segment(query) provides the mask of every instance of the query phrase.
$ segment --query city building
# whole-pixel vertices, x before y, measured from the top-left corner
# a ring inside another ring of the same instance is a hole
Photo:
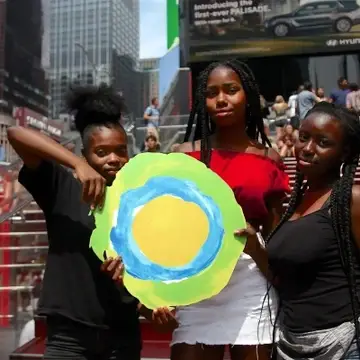
[[[155,70],[159,68],[159,58],[144,58],[139,60],[139,66],[140,70],[144,71],[151,70]]]
[[[49,11],[51,27],[50,34],[50,73],[51,95],[51,115],[56,119],[64,110],[64,97],[71,84],[84,83],[90,84],[111,83],[117,90],[123,94],[129,108],[129,112],[133,112],[136,107],[134,92],[138,90],[140,81],[137,70],[139,53],[139,0],[52,0]]]
[[[1,124],[13,122],[11,115],[15,107],[26,107],[44,116],[48,116],[48,86],[42,65],[43,51],[43,19],[42,0],[33,0],[29,1],[17,0],[8,0],[4,1],[0,1],[0,102]]]
[[[146,58],[139,61],[139,65],[140,71],[144,72],[144,79],[143,83],[144,89],[142,89],[142,93],[148,92],[148,103],[152,97],[159,97],[159,58]]]

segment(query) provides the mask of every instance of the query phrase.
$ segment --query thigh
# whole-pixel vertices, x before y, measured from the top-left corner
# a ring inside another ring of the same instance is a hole
[[[271,350],[272,346],[270,345],[255,345],[239,346],[235,345],[237,346],[232,346],[230,347],[231,359],[234,360],[269,360],[271,355]]]
[[[360,360],[360,354],[356,343],[351,346],[351,347],[345,355],[343,359],[344,360]]]
[[[176,344],[172,346],[171,351],[171,360],[223,360],[225,350],[225,346],[219,345],[205,345],[201,344],[191,345],[181,343],[183,344]]]
[[[93,329],[82,326],[62,317],[54,318],[49,317],[47,320],[47,337],[45,345],[44,360],[57,359],[59,360],[66,359],[93,360],[93,356],[96,352],[96,345],[97,333],[93,331]]]
[[[43,359],[46,360],[78,359],[79,360],[92,360],[87,353],[87,349],[78,341],[71,336],[67,336],[63,334],[49,334],[45,346],[45,351]]]
[[[102,355],[104,356],[99,357],[99,360],[141,360],[141,350],[140,346],[126,346],[122,347],[118,347],[117,349],[111,351],[107,354]]]

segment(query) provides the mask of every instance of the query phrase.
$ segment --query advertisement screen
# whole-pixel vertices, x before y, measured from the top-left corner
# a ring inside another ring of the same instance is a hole
[[[358,49],[360,44],[360,0],[189,0],[188,15],[190,32],[189,47],[191,61],[210,61],[217,57],[228,57],[232,56],[253,57],[271,56],[289,54],[304,54],[341,51]]]
[[[178,39],[179,35],[179,0],[167,0],[167,5],[166,3],[167,9],[167,49],[169,49],[177,44]]]
[[[179,69],[179,59],[180,55],[179,50],[179,46],[177,45],[170,49],[159,61],[159,98],[160,104],[170,89],[173,82],[174,81]]]

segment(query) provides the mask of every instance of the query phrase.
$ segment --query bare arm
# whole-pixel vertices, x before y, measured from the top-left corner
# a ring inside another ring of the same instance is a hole
[[[180,144],[175,148],[173,149],[174,151],[172,152],[185,153],[191,152],[193,151],[200,150],[200,142],[199,140],[194,142],[187,142]]]
[[[352,109],[352,107],[349,94],[347,94],[346,99],[346,108],[350,110]]]
[[[275,195],[267,199],[268,216],[267,216],[262,225],[262,235],[265,240],[276,226],[279,222],[282,216],[283,212],[283,205],[285,194],[282,197],[281,194],[275,194]],[[249,254],[253,259],[262,273],[271,281],[275,280],[269,270],[268,261],[267,249],[261,246],[257,239],[253,239],[252,244],[255,246],[251,246],[250,249]],[[271,159],[278,163],[281,163],[281,159],[278,153],[274,150],[270,148],[268,155]]]
[[[43,160],[51,160],[70,168],[75,169],[78,164],[84,162],[83,160],[50,138],[36,131],[20,127],[10,127],[7,132],[8,138],[10,143],[14,149],[21,158],[26,166],[35,170],[40,165]]]
[[[102,205],[105,194],[105,179],[92,168],[81,158],[77,156],[58,143],[46,136],[36,131],[20,127],[10,127],[7,132],[9,141],[15,150],[22,159],[27,167],[34,170],[38,169],[43,160],[50,160],[75,170],[77,178],[81,183],[83,188],[82,199],[94,208]]]
[[[144,120],[148,121],[152,119],[152,111],[151,107],[148,107],[145,111],[143,116]]]
[[[360,187],[359,185],[355,185],[353,186],[352,195],[351,214],[352,226],[352,231],[358,248],[360,248],[360,220],[359,222],[360,216]]]

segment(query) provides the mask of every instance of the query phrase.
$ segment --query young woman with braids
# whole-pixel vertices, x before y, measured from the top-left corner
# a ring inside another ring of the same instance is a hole
[[[279,155],[270,147],[270,142],[265,135],[258,88],[253,75],[247,65],[237,61],[210,64],[200,75],[194,105],[191,112],[185,141],[189,140],[194,121],[196,121],[195,135],[192,142],[186,142],[178,147],[177,151],[186,153],[202,161],[225,180],[233,189],[237,200],[242,207],[249,222],[256,228],[262,225],[264,233],[268,234],[280,219],[281,204],[288,187],[288,180],[281,167]],[[261,313],[262,303],[266,293],[266,280],[249,256],[244,255],[239,260],[229,284],[222,292],[213,298],[192,306],[177,308],[176,312],[179,325],[173,334],[171,360],[223,360],[225,346],[230,344],[230,351],[233,360],[269,359],[269,345],[272,341],[272,327],[269,311],[265,310]],[[267,260],[259,264],[260,269],[267,269]]]
[[[358,320],[360,315],[359,309],[360,277],[359,249],[360,245],[360,186],[354,184],[354,179],[359,160],[360,148],[360,125],[358,117],[348,110],[323,101],[315,106],[307,114],[301,125],[295,149],[297,161],[297,171],[294,189],[287,209],[280,223],[268,238],[267,245],[269,264],[280,299],[279,325],[280,331],[277,353],[278,359],[284,360],[301,359],[321,360],[360,359],[359,344],[360,333]],[[263,251],[259,248],[251,254],[255,260],[263,257]],[[255,236],[249,236],[249,243],[256,244]]]

